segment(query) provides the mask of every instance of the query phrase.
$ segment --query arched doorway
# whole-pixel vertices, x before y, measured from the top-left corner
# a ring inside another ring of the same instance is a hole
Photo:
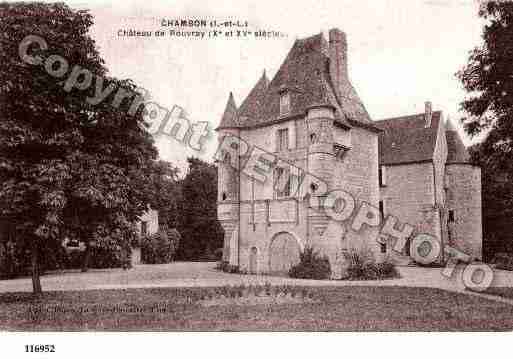
[[[249,270],[250,274],[255,274],[258,272],[257,265],[257,259],[258,251],[256,247],[252,247],[250,251],[249,266]]]
[[[271,242],[269,256],[270,254],[270,273],[282,275],[287,274],[291,267],[296,264],[299,263],[300,257],[299,257],[301,249],[297,239],[290,233],[286,232],[282,232],[275,235],[275,236]]]

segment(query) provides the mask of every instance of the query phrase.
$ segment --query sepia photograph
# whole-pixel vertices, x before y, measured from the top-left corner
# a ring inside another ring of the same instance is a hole
[[[52,358],[59,353],[59,340],[36,340],[38,334],[78,332],[84,335],[113,333],[127,344],[132,334],[232,332],[225,340],[250,332],[244,343],[254,345],[261,332],[274,332],[269,341],[293,331],[297,342],[311,332],[350,333],[346,340],[371,333],[510,332],[513,326],[513,196],[513,2],[492,0],[338,1],[114,1],[0,1],[0,336],[8,343],[11,334],[29,335],[18,344],[14,357]]]

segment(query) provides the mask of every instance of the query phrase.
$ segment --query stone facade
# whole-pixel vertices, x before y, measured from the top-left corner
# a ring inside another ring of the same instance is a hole
[[[283,273],[299,260],[299,253],[308,245],[328,256],[335,278],[343,264],[343,251],[351,248],[366,247],[378,257],[384,253],[377,240],[379,227],[366,226],[356,232],[347,225],[333,221],[318,208],[323,198],[316,195],[315,183],[309,183],[309,175],[317,177],[327,184],[329,190],[341,189],[351,194],[356,199],[356,208],[366,204],[383,210],[383,215],[392,214],[401,221],[414,225],[417,231],[431,234],[443,242],[472,250],[473,255],[480,257],[480,197],[475,193],[480,185],[479,170],[468,163],[449,163],[448,156],[450,150],[446,138],[447,129],[439,113],[428,113],[414,116],[406,121],[371,121],[348,78],[345,34],[334,28],[330,32],[329,43],[321,34],[305,39],[297,40],[275,77],[270,82],[264,74],[238,109],[231,94],[217,132],[221,144],[227,136],[235,136],[253,148],[251,154],[240,146],[233,147],[229,157],[224,152],[218,162],[218,218],[225,232],[223,259],[245,271],[252,273]],[[264,174],[264,181],[247,171],[245,165],[264,151],[272,155],[271,173]],[[412,145],[412,155],[404,155],[403,141],[412,141],[409,131],[414,131],[419,140],[427,143]],[[456,211],[460,220],[448,222],[448,210]],[[394,137],[396,126],[406,133],[401,139]],[[290,174],[290,183],[280,181],[282,172]],[[385,245],[386,255],[393,257],[390,245]],[[466,181],[468,185],[460,186],[460,181]],[[468,222],[478,217],[470,227]]]
[[[380,192],[384,215],[392,214],[404,222],[414,225],[416,233],[427,233],[437,238],[443,247],[450,246],[463,252],[473,258],[482,259],[481,180],[480,168],[471,164],[468,153],[456,132],[449,121],[444,121],[440,112],[431,114],[432,118],[428,127],[426,119],[432,106],[427,102],[425,113],[413,116],[384,120],[382,128],[393,133],[396,146],[409,147],[404,137],[417,137],[425,143],[431,144],[433,149],[426,152],[424,157],[419,157],[413,162],[408,161],[409,156],[381,156],[380,165],[384,177]],[[437,260],[440,264],[448,260],[443,251]],[[390,251],[390,255],[398,260],[403,259],[400,254]],[[394,151],[386,143],[380,151]],[[402,255],[407,255],[408,247],[406,247]],[[402,138],[396,134],[402,132]],[[416,142],[412,145],[422,145]]]

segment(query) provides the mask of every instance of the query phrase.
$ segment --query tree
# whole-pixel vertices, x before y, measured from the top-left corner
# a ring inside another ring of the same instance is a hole
[[[504,155],[500,148],[495,148],[486,141],[472,146],[469,150],[473,162],[482,168],[482,197],[483,241],[483,258],[489,261],[493,260],[496,254],[504,252],[513,253],[513,242],[510,237],[513,230],[513,163],[501,159]]]
[[[487,1],[482,4],[478,15],[488,21],[484,27],[482,36],[484,41],[482,45],[473,49],[470,54],[467,64],[457,75],[469,95],[461,104],[462,108],[468,116],[462,119],[467,133],[473,136],[485,131],[493,130],[489,137],[494,142],[510,141],[513,133],[513,127],[511,119],[513,112],[513,67],[510,56],[513,52],[513,2]]]
[[[203,259],[214,252],[217,249],[223,247],[223,231],[217,219],[217,167],[213,165],[196,158],[188,158],[189,169],[181,184],[182,194],[179,210],[181,214],[178,229],[182,238],[180,242],[178,253],[178,257],[183,260],[194,260]]]
[[[88,244],[92,238],[100,245],[126,247],[135,233],[133,224],[146,208],[153,198],[151,171],[157,152],[140,110],[133,115],[128,114],[130,103],[124,100],[117,106],[112,106],[116,91],[109,94],[104,101],[94,105],[85,100],[94,95],[95,85],[85,89],[74,88],[66,90],[64,84],[74,66],[81,66],[103,80],[103,88],[111,87],[140,95],[133,81],[108,77],[106,69],[93,40],[87,33],[94,20],[87,11],[73,10],[64,4],[20,3],[0,3],[0,10],[0,106],[0,217],[14,224],[21,235],[15,240],[27,243],[31,248],[33,292],[37,294],[42,292],[40,280],[40,253],[53,242],[60,241],[64,233],[74,233]],[[31,49],[33,57],[38,55],[45,59],[52,55],[63,56],[70,65],[67,73],[60,79],[50,76],[45,66],[35,66],[23,61],[18,52],[20,43],[27,35],[36,35],[45,39],[48,48]]]
[[[496,251],[513,251],[510,235],[513,230],[513,206],[513,164],[511,160],[513,148],[513,64],[512,60],[513,48],[513,2],[487,1],[480,5],[479,16],[486,20],[483,31],[483,44],[471,51],[467,65],[457,75],[469,95],[461,104],[462,109],[466,114],[462,122],[467,133],[472,136],[480,134],[485,135],[484,140],[471,148],[471,154],[474,162],[482,167],[482,184],[483,226],[484,242],[483,248],[485,258],[491,259]]]
[[[171,163],[161,160],[154,162],[152,173],[152,180],[154,187],[154,198],[152,201],[152,208],[158,210],[159,214],[159,224],[163,227],[172,228],[176,228],[178,224],[179,213],[178,208],[180,201],[181,193],[180,182],[178,177],[179,169]]]

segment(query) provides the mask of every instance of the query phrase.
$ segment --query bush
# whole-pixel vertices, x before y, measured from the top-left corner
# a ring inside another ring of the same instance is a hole
[[[161,264],[173,262],[175,256],[176,250],[179,244],[180,239],[180,235],[176,229],[172,229],[167,231],[163,230],[160,230],[156,233],[152,235],[144,237],[141,242],[141,259],[143,263],[152,264]]]
[[[293,278],[312,279],[328,279],[331,274],[331,269],[329,259],[325,256],[320,257],[319,253],[314,251],[312,247],[306,247],[302,253],[300,253],[300,262],[296,265],[291,268],[289,272],[289,276]]]
[[[90,255],[88,264],[88,268],[100,269],[111,268],[118,268],[123,267],[123,264],[127,264],[120,247],[118,246],[107,247],[99,246],[94,246],[90,247]],[[64,266],[67,269],[79,269],[83,267],[84,257],[86,255],[85,251],[80,251],[76,250],[74,251],[70,251],[66,255]]]
[[[497,253],[494,258],[495,268],[504,270],[513,271],[513,256],[512,254],[501,252],[503,253]]]
[[[236,265],[232,265],[227,261],[219,261],[216,267],[217,270],[220,270],[227,273],[240,273],[239,267]]]
[[[21,243],[14,241],[7,241],[4,243],[0,243],[2,246],[0,254],[0,279],[10,279],[31,274],[30,273],[30,251]]]
[[[344,257],[348,264],[346,277],[343,279],[356,280],[380,280],[400,277],[396,267],[391,263],[387,261],[380,263],[376,263],[375,260],[370,251],[360,251],[353,250],[344,253]]]

